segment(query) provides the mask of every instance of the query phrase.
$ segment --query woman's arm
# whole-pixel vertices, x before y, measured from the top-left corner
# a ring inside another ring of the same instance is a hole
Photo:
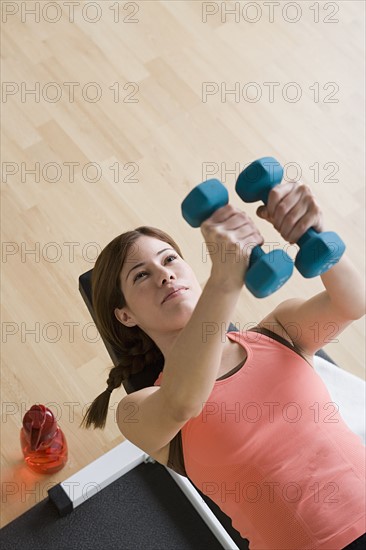
[[[248,215],[228,203],[214,212],[200,227],[206,243],[213,245],[209,247],[212,263],[211,274],[189,320],[179,334],[171,349],[167,352],[161,389],[172,410],[176,410],[179,418],[188,419],[198,415],[212,391],[221,363],[226,336],[220,327],[228,325],[244,284],[244,279],[249,265],[251,248],[262,245],[264,240]]]
[[[366,312],[365,283],[363,278],[345,253],[336,265],[320,276],[326,290],[307,300],[297,298],[283,301],[271,314],[277,323],[282,326],[292,339],[302,350],[306,354],[311,355],[331,341],[347,327],[351,322],[364,316]],[[272,188],[268,198],[268,205],[257,208],[257,215],[273,224],[283,238],[292,244],[298,241],[302,234],[311,227],[320,232],[324,231],[323,216],[321,210],[308,186],[290,181]]]
[[[220,328],[228,325],[242,289],[233,285],[227,288],[220,282],[216,282],[214,278],[210,277],[205,286],[193,313],[187,324],[181,332],[168,355],[164,367],[164,375],[161,385],[161,389],[171,406],[171,410],[175,409],[182,419],[187,420],[193,416],[197,416],[212,391],[220,366],[225,340],[225,335]]]
[[[359,319],[365,315],[366,311],[365,284],[364,279],[358,271],[345,253],[337,264],[321,276],[322,281],[332,304],[332,308],[338,312],[345,320],[355,320]]]

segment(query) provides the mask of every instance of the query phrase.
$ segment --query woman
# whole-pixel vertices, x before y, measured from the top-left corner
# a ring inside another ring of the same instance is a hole
[[[118,404],[117,417],[119,428],[126,438],[160,462],[187,476],[231,518],[233,526],[247,539],[251,550],[280,549],[358,550],[365,546],[365,448],[360,440],[345,424],[322,381],[312,368],[314,353],[327,343],[331,324],[333,337],[341,333],[351,322],[365,315],[365,297],[363,280],[345,254],[337,264],[321,277],[325,290],[308,300],[294,298],[284,301],[249,331],[227,332],[219,329],[228,325],[241,292],[252,248],[265,242],[249,215],[227,204],[216,212],[200,226],[212,261],[210,276],[203,290],[173,239],[160,230],[143,226],[116,238],[100,253],[93,271],[93,302],[99,331],[103,337],[119,350],[123,358],[120,365],[111,369],[106,390],[94,400],[81,423],[104,428],[110,395],[130,375],[157,363],[163,369],[154,385],[128,395]],[[267,205],[258,208],[257,215],[273,224],[285,240],[293,245],[310,226],[321,232],[324,228],[322,212],[308,186],[291,182],[273,187]]]

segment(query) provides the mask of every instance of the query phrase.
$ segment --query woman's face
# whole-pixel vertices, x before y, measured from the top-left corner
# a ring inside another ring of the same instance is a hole
[[[168,243],[152,237],[141,236],[130,248],[120,275],[120,282],[127,306],[120,309],[115,308],[115,314],[118,320],[128,327],[137,325],[149,335],[158,345],[159,334],[181,330],[189,320],[202,292],[200,285],[192,269]],[[174,298],[164,301],[166,295],[180,285],[187,289],[178,293]]]

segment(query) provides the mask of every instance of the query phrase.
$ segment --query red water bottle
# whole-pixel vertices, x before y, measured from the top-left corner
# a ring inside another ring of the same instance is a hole
[[[52,411],[43,405],[34,405],[25,414],[23,420],[23,426],[20,432],[20,437],[21,445],[25,460],[29,467],[34,471],[38,473],[54,473],[63,468],[67,461],[68,455],[67,443],[64,435],[57,423]]]

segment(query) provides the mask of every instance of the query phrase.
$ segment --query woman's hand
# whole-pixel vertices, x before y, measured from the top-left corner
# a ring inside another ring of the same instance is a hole
[[[246,213],[230,204],[227,204],[217,210],[206,220],[201,224],[200,228],[206,242],[207,247],[212,263],[211,278],[230,289],[234,288],[241,288],[244,284],[244,278],[249,265],[250,258],[252,250],[257,245],[261,246],[264,242],[263,237],[251,219]]]
[[[258,208],[256,212],[259,217],[270,222],[286,241],[292,244],[296,243],[303,234],[311,227],[320,232],[324,231],[323,218],[323,214],[309,186],[296,182],[285,182],[272,188],[268,196],[267,205],[263,205]]]

